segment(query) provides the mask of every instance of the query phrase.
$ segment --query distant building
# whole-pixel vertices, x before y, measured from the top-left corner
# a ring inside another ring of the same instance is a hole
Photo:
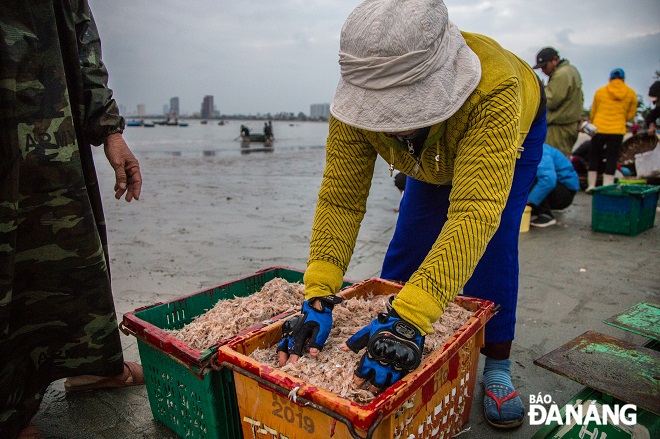
[[[179,117],[180,113],[179,102],[179,97],[172,97],[170,100],[169,116],[173,118],[175,118]]]
[[[138,104],[137,107],[137,114],[140,118],[141,117],[146,115],[146,111],[145,104]]]
[[[213,113],[214,108],[213,101],[213,96],[209,95],[206,95],[203,100],[201,110],[201,118],[205,119],[212,118],[213,118]]]
[[[162,108],[162,114],[165,115],[169,114],[169,106],[166,104],[164,104]]]
[[[330,114],[330,104],[326,103],[321,104],[312,104],[310,107],[310,119],[314,119],[329,120]]]

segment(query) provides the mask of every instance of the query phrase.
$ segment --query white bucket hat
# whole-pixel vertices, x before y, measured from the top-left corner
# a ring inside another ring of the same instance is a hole
[[[446,7],[442,0],[366,0],[353,10],[345,22],[341,32],[339,59],[341,75],[330,109],[332,116],[349,125],[376,132],[399,132],[429,126],[447,119],[459,109],[478,85],[481,77],[481,66],[478,57],[468,46],[457,27],[449,21]]]

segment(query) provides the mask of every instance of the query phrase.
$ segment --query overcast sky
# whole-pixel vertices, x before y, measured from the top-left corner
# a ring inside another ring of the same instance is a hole
[[[330,102],[339,77],[338,54],[340,29],[358,0],[89,0],[101,35],[104,60],[110,73],[110,84],[117,100],[128,112],[135,112],[138,104],[145,103],[148,114],[159,113],[172,96],[179,96],[182,113],[199,112],[204,95],[213,95],[216,107],[223,114],[248,114],[288,112],[309,114],[310,104]],[[648,104],[647,93],[656,71],[660,69],[660,0],[445,0],[451,20],[462,30],[479,33],[492,37],[508,49],[532,65],[539,48],[552,45],[582,73],[586,107],[590,107],[596,89],[606,84],[612,68],[621,67],[626,71],[626,81]]]

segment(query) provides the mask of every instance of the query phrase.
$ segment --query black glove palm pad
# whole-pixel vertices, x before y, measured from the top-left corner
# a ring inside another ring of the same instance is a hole
[[[278,352],[282,351],[290,355],[296,355],[301,356],[306,342],[309,341],[309,347],[321,350],[327,340],[332,324],[332,311],[335,305],[341,303],[342,299],[334,295],[309,300],[319,300],[323,307],[320,311],[316,309],[307,301],[304,302],[302,308],[302,315],[295,316],[287,320],[282,327],[283,337],[277,348]]]

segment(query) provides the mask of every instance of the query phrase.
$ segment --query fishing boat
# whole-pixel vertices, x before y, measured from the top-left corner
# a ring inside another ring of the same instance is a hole
[[[249,128],[245,125],[241,125],[240,137],[242,145],[248,145],[251,143],[263,143],[265,147],[271,147],[274,141],[274,137],[271,123],[264,123],[264,133],[251,133]]]
[[[134,120],[130,120],[126,122],[126,126],[137,126],[150,127],[154,127],[156,123],[150,122],[146,122],[143,120],[138,120],[140,121]]]
[[[267,137],[262,133],[254,133],[249,135],[241,134],[240,139],[243,144],[256,143],[262,143],[267,147],[272,146],[275,138],[271,136]]]

